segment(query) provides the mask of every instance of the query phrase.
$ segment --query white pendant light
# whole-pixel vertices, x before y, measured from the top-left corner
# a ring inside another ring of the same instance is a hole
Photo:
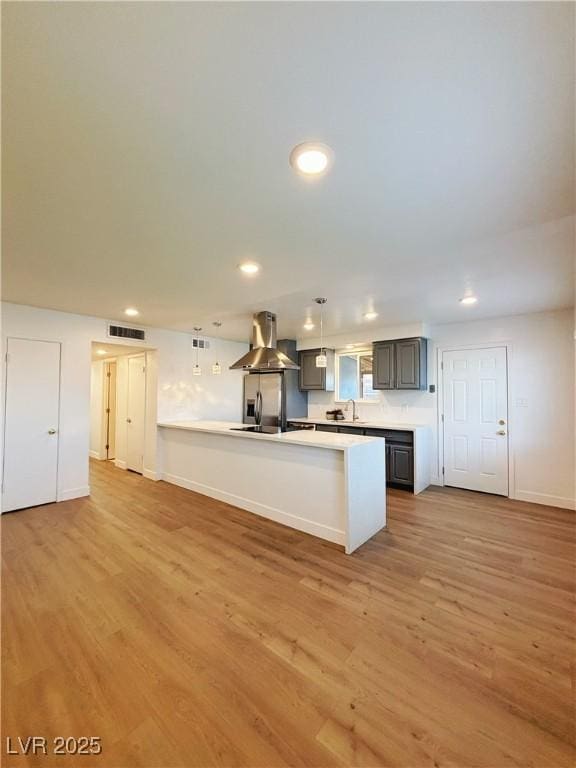
[[[315,363],[317,368],[327,368],[327,357],[325,353],[323,342],[323,307],[327,300],[326,298],[318,297],[313,300],[320,306],[320,349],[319,353],[316,357]]]
[[[199,363],[199,334],[202,329],[201,327],[194,327],[194,331],[196,332],[196,361],[192,372],[194,376],[200,376],[202,372]]]
[[[213,375],[220,375],[222,370],[220,364],[217,360],[212,366],[211,370]],[[218,321],[213,321],[212,325],[217,329],[218,329],[222,326],[222,322]]]

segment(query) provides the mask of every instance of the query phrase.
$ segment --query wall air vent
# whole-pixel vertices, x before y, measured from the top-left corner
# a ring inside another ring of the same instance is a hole
[[[108,327],[108,337],[128,339],[132,340],[145,341],[145,330],[136,328],[110,324]]]

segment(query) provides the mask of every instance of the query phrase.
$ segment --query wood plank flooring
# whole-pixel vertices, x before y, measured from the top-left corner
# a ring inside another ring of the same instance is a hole
[[[575,513],[450,489],[430,489],[418,497],[399,491],[389,491],[389,528],[349,557],[340,548],[175,486],[153,482],[98,461],[92,468],[92,497],[23,511],[2,516],[3,766],[51,765],[119,768],[332,766],[498,768],[509,766],[561,768],[574,765],[574,535]],[[58,736],[100,736],[104,747],[101,756],[6,756],[6,737],[31,736]]]

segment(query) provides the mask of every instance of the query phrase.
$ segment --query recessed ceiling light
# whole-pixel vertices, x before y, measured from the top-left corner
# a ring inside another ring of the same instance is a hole
[[[99,355],[104,355],[106,354],[106,350],[104,349],[99,349],[95,352]]]
[[[354,349],[356,345],[354,344],[347,344],[346,347],[348,349]]]
[[[314,329],[315,326],[313,322],[309,320],[308,320],[303,326],[305,330],[310,330]]]
[[[131,307],[124,309],[124,313],[128,316],[137,316],[139,315],[139,311],[135,308]]]
[[[460,299],[460,303],[466,305],[471,305],[476,303],[478,299],[474,296],[467,296]]]
[[[327,146],[320,143],[303,143],[296,146],[292,151],[290,155],[290,163],[296,171],[306,176],[318,176],[326,172],[332,164],[333,160],[333,151]]]
[[[374,311],[369,311],[364,314],[364,318],[367,320],[372,320],[378,317],[378,313]]]
[[[238,267],[243,273],[249,275],[253,275],[259,272],[260,267],[257,263],[253,262],[243,262]]]

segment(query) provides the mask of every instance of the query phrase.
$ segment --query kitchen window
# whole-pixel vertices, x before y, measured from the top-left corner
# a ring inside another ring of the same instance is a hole
[[[336,401],[345,402],[351,398],[360,402],[374,403],[378,401],[379,393],[372,388],[373,366],[373,357],[371,350],[347,352],[336,353]]]

